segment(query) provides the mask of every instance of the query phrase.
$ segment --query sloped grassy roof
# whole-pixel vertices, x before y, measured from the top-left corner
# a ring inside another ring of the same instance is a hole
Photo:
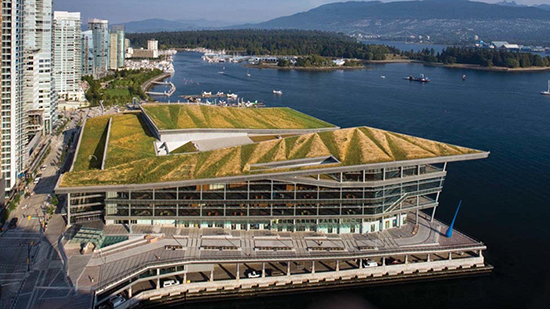
[[[148,131],[139,114],[114,115],[105,170],[90,168],[85,164],[81,164],[72,171],[63,175],[60,186],[65,187],[108,185],[139,184],[232,176],[266,172],[250,167],[255,164],[328,156],[332,156],[341,162],[322,166],[333,167],[437,157],[476,153],[480,151],[367,127],[350,128],[302,135],[198,153],[156,157],[152,144],[154,140]],[[285,169],[290,170],[305,169],[302,167]],[[79,156],[86,152],[80,149]],[[87,124],[86,130],[90,129]]]
[[[180,104],[145,104],[141,106],[155,124],[159,130],[189,129],[200,128],[247,129],[314,129],[336,127],[326,122],[305,114],[299,112],[290,108],[253,108],[223,107],[204,105]]]

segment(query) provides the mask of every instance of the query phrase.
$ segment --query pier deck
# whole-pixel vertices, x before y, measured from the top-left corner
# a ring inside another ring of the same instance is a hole
[[[355,284],[397,280],[421,280],[427,276],[464,275],[490,271],[481,253],[486,249],[485,245],[457,231],[449,239],[444,236],[447,226],[439,221],[430,222],[428,216],[420,215],[418,225],[414,224],[414,215],[410,214],[410,223],[401,227],[370,234],[323,234],[311,232],[235,231],[220,229],[204,229],[133,225],[131,234],[121,226],[105,226],[105,235],[126,235],[130,240],[94,252],[84,268],[72,270],[70,275],[79,289],[95,291],[97,304],[104,302],[112,295],[122,293],[133,302],[152,301],[158,298],[173,297],[184,293],[189,297],[209,291],[231,291],[237,293],[261,290],[272,292],[298,285],[305,289],[319,287],[335,282]],[[162,289],[161,281],[175,279],[184,284]],[[377,262],[378,267],[366,267],[366,259]],[[262,276],[249,279],[248,275],[254,269]],[[80,260],[81,256],[72,256],[68,262]]]

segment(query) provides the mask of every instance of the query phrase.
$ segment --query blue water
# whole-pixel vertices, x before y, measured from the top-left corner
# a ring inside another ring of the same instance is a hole
[[[198,94],[204,91],[233,91],[248,100],[259,100],[270,106],[288,106],[343,127],[365,125],[479,149],[491,151],[489,159],[451,164],[437,216],[441,220],[449,223],[460,198],[463,203],[456,225],[458,229],[486,243],[488,250],[485,254],[487,261],[495,267],[493,274],[485,277],[356,289],[289,296],[272,297],[187,306],[191,308],[354,308],[343,301],[355,302],[360,309],[368,303],[377,308],[550,308],[550,97],[541,96],[539,92],[546,89],[550,73],[504,73],[425,67],[419,64],[399,64],[375,65],[360,71],[309,72],[250,69],[251,78],[246,76],[247,68],[237,64],[209,64],[202,61],[197,53],[179,53],[175,59],[176,73],[173,80],[178,88],[177,95]],[[433,80],[429,85],[405,81],[402,76],[425,73]],[[285,92],[280,98],[271,94],[274,88]],[[184,85],[183,79],[193,79],[194,84]],[[465,73],[468,80],[460,81]],[[218,74],[225,67],[226,74]]]

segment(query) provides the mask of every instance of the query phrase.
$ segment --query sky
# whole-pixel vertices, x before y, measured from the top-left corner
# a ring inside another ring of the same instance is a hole
[[[198,19],[217,20],[238,24],[250,22],[259,22],[308,10],[323,4],[341,1],[329,0],[207,0],[199,1],[195,0],[54,0],[54,10],[81,12],[83,21],[93,18],[107,19],[112,24],[155,18],[171,20],[194,20]],[[516,0],[517,3],[530,5],[535,4],[550,3],[550,0]],[[486,2],[499,2],[503,0],[482,0]]]

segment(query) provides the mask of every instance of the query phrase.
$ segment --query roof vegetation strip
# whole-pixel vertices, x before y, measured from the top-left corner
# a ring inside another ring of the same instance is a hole
[[[200,152],[188,153],[175,156],[156,156],[153,145],[155,139],[150,133],[139,112],[113,116],[109,148],[105,170],[100,171],[89,165],[83,165],[71,172],[64,174],[60,183],[60,187],[79,187],[88,186],[142,184],[236,176],[270,172],[251,168],[257,164],[331,156],[338,160],[330,164],[323,164],[321,168],[353,166],[407,160],[422,159],[480,153],[480,151],[386,131],[367,127],[342,129],[301,135],[251,144]],[[86,125],[84,139],[105,130],[108,118],[90,118],[92,125]],[[94,151],[101,141],[99,139],[89,143],[78,152],[85,160],[88,154]],[[279,171],[298,171],[311,169],[315,167],[295,165]]]
[[[253,108],[231,107],[222,107],[206,105],[184,104],[143,104],[143,109],[154,123],[159,130],[194,129],[295,129],[311,129],[334,128],[335,126],[331,124],[289,108]]]
[[[77,157],[74,164],[73,171],[99,170],[101,168],[107,135],[109,119],[108,115],[103,117],[98,117],[87,119],[85,127],[82,133],[82,138]]]

